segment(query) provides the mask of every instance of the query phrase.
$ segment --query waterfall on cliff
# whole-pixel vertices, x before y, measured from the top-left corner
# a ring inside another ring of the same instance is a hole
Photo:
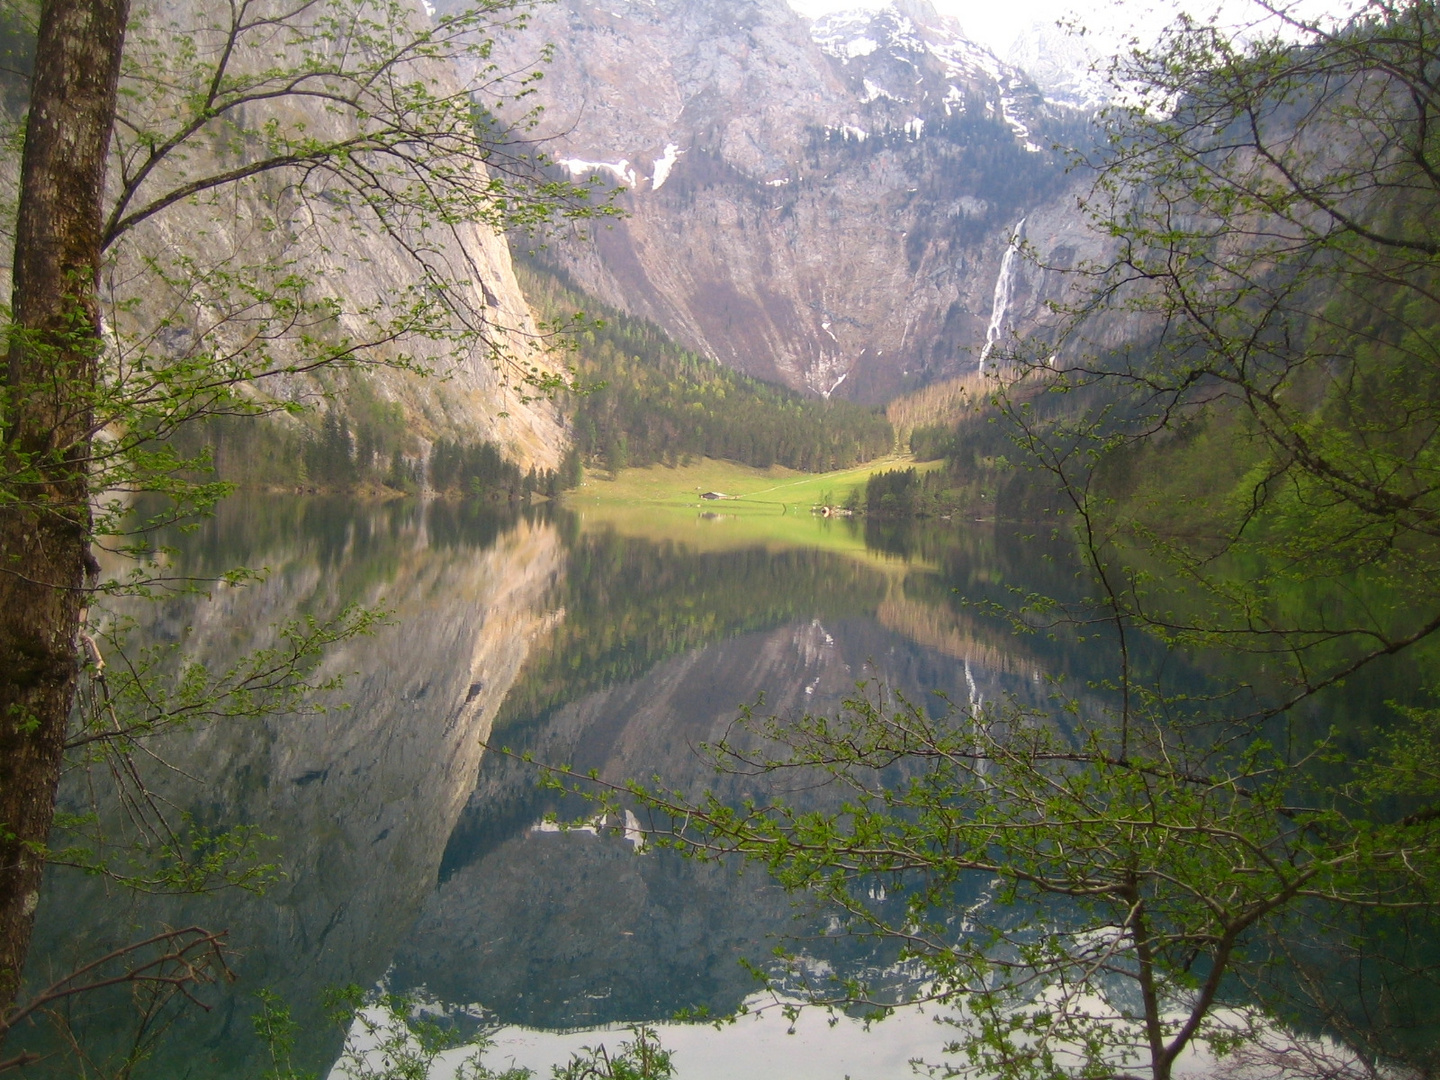
[[[969,657],[964,659],[964,675],[967,688],[972,729],[976,737],[976,746],[980,745],[982,732],[984,696],[979,692],[971,670]],[[988,772],[988,761],[982,758],[976,762],[976,774],[983,779]]]
[[[1003,321],[1012,294],[1015,261],[1022,241],[1022,233],[1026,218],[1022,218],[1013,229],[1010,242],[1003,256],[994,290],[991,318],[986,333],[986,340],[979,358],[979,372],[983,374],[986,362],[1001,334]]]

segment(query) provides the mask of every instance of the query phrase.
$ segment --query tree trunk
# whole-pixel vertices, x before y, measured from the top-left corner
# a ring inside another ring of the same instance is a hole
[[[103,194],[129,0],[46,0],[42,6],[23,162],[14,264],[13,316],[3,397],[0,496],[0,1013],[9,1007],[17,992],[30,940],[44,862],[41,851],[51,828],[65,732],[78,674],[77,635],[93,558],[90,553],[89,459],[101,345],[97,295]]]

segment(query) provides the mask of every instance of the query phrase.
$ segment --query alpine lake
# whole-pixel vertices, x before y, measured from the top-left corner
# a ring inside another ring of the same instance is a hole
[[[761,869],[683,859],[646,841],[657,823],[632,812],[565,829],[587,812],[539,786],[531,757],[619,783],[631,777],[732,799],[782,797],[804,807],[837,807],[843,794],[823,787],[774,792],[743,771],[717,774],[702,747],[724,738],[749,747],[760,737],[736,722],[747,705],[759,716],[835,715],[856,693],[902,695],[937,714],[1002,702],[1044,710],[1058,692],[1076,696],[1085,708],[1054,722],[1082,724],[1088,710],[1104,710],[1113,646],[1101,637],[1082,645],[1063,634],[1019,633],[1003,614],[1023,591],[1064,598],[1082,588],[1071,549],[1048,528],[957,520],[886,525],[811,510],[816,503],[839,504],[858,478],[638,470],[621,498],[599,477],[555,503],[514,510],[466,503],[238,493],[192,531],[164,534],[166,576],[203,587],[157,600],[117,599],[108,618],[130,622],[129,643],[220,670],[276,642],[276,626],[365,604],[389,612],[376,632],[332,646],[310,677],[344,682],[321,697],[324,710],[196,723],[144,742],[133,763],[158,801],[207,830],[253,827],[272,879],[262,893],[230,888],[193,896],[135,892],[98,875],[57,866],[47,880],[29,974],[32,985],[163,926],[225,929],[234,981],[198,989],[199,1002],[140,1017],[130,990],[78,997],[62,1009],[39,1075],[78,1076],[71,1038],[99,1065],[145,1049],[136,1077],[260,1077],[275,1064],[253,1027],[262,989],[290,1010],[298,1028],[294,1065],[339,1080],[343,1032],[324,1018],[326,990],[348,985],[404,992],[465,1032],[489,1033],[488,1067],[526,1066],[542,1077],[581,1046],[618,1045],[636,1023],[654,1024],[682,1079],[910,1077],[912,1058],[938,1061],[953,1032],[942,1009],[905,1009],[879,1024],[813,1010],[788,1021],[750,968],[779,973],[776,945],[801,958],[789,976],[859,976],[901,995],[914,975],[894,960],[895,946],[847,934],[835,914],[778,888]],[[113,771],[101,760],[70,769],[61,809],[99,818],[101,836],[135,833]],[[247,585],[209,584],[240,565],[264,570]],[[677,1022],[676,1015],[724,1017],[749,1004],[736,1023]],[[957,905],[986,902],[983,881]],[[1176,656],[1174,677],[1203,679]],[[433,1075],[454,1075],[447,1056]]]

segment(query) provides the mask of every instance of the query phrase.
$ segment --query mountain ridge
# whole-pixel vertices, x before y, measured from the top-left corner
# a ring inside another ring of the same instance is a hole
[[[835,14],[809,23],[780,0],[614,0],[562,0],[537,12],[530,30],[498,41],[495,60],[502,67],[543,40],[554,44],[554,58],[538,88],[551,154],[568,176],[629,189],[618,196],[630,216],[605,228],[554,240],[543,255],[599,300],[659,325],[684,346],[745,373],[823,397],[835,394],[870,403],[975,368],[995,314],[995,284],[1021,218],[1037,260],[1016,271],[1000,336],[1037,324],[1066,285],[1063,270],[1098,247],[1074,209],[1078,186],[1057,146],[1094,136],[1090,115],[1052,101],[1022,72],[965,39],[958,26],[920,0],[877,11]]]

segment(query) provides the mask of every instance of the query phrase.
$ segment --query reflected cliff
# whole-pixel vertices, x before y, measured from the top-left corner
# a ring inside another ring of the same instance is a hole
[[[772,885],[763,872],[687,861],[668,851],[639,849],[648,819],[627,820],[631,833],[552,832],[536,824],[558,804],[533,785],[533,771],[522,762],[495,754],[483,762],[479,782],[447,846],[441,880],[396,956],[395,984],[426,989],[449,1002],[482,1001],[503,1022],[553,1028],[668,1018],[682,1009],[729,1013],[757,988],[741,959],[763,965],[775,944],[800,949],[832,970],[882,972],[893,960],[890,947],[827,932],[835,920]],[[743,633],[665,660],[640,677],[585,694],[517,730],[513,749],[596,772],[607,781],[662,775],[668,785],[697,792],[709,788],[729,799],[766,795],[753,776],[715,775],[699,746],[725,738],[750,740],[735,724],[740,706],[763,697],[763,710],[783,716],[836,711],[861,679],[880,680],[920,701],[935,690],[963,703],[972,694],[1025,691],[1024,680],[966,667],[862,616],[789,622],[771,630]],[[807,806],[834,805],[844,793],[825,788],[784,793]]]
[[[988,532],[964,538],[912,532],[889,567],[816,549],[700,551],[599,531],[574,538],[563,594],[566,617],[538,641],[496,723],[495,742],[513,752],[489,756],[446,848],[440,882],[396,956],[393,983],[457,1003],[482,1002],[500,1022],[547,1028],[662,1020],[684,1009],[722,1015],[736,1009],[758,985],[742,960],[764,966],[774,945],[799,949],[823,970],[892,979],[893,946],[837,934],[834,916],[776,888],[762,872],[685,861],[669,851],[639,851],[640,829],[557,832],[540,825],[548,812],[578,813],[535,787],[535,769],[523,759],[563,762],[612,782],[657,776],[694,796],[709,789],[730,801],[766,795],[755,776],[717,775],[702,747],[726,738],[754,748],[760,738],[735,723],[745,705],[764,715],[836,714],[861,682],[927,705],[933,714],[988,701],[1041,706],[1052,691],[1042,647],[1016,641],[1009,627],[954,594],[946,580],[978,558],[993,564],[974,569],[973,592],[1003,594],[1005,575],[993,562],[1006,545]],[[846,793],[804,783],[780,794],[809,808],[835,807]]]
[[[239,983],[206,1015],[190,1010],[178,1030],[161,1043],[153,1071],[166,1076],[257,1075],[260,1067],[249,1021],[257,988],[268,987],[293,1004],[305,1031],[305,1064],[320,1067],[337,1052],[338,1040],[319,1019],[317,1001],[322,987],[378,981],[435,877],[451,829],[473,788],[485,735],[534,638],[556,617],[550,603],[563,570],[563,548],[553,524],[541,516],[497,517],[438,504],[361,507],[328,500],[233,499],[194,537],[168,538],[182,545],[175,572],[208,576],[241,564],[269,568],[263,583],[155,604],[129,604],[126,613],[139,622],[132,639],[183,642],[186,655],[218,666],[265,642],[271,625],[295,615],[327,616],[349,603],[384,605],[393,619],[371,637],[349,641],[326,656],[318,676],[345,675],[345,685],[325,713],[219,724],[167,735],[138,757],[148,782],[172,805],[213,826],[252,824],[271,837],[284,877],[261,898],[235,892],[184,898],[137,896],[71,872],[55,872],[47,885],[30,973],[32,984],[160,925],[228,928]],[[94,1055],[120,1053],[130,1033],[123,1002],[81,999],[69,1018]],[[100,788],[102,813],[108,811],[105,770],[77,768],[67,777],[64,798],[70,809],[85,810],[91,788]],[[62,1056],[55,1069],[66,1076],[74,1069]]]
[[[753,793],[746,777],[716,777],[698,746],[733,733],[740,707],[763,700],[762,713],[836,712],[862,679],[930,706],[1006,701],[1043,705],[1058,671],[1087,679],[1083,661],[1043,635],[1020,639],[986,608],[1019,580],[1061,595],[1072,578],[1061,554],[995,531],[887,530],[855,537],[855,553],[821,543],[693,545],[592,526],[560,511],[500,515],[466,506],[247,496],[230,500],[196,533],[169,537],[176,576],[214,577],[239,564],[268,568],[257,584],[125,607],[137,641],[180,643],[185,655],[219,665],[268,642],[273,624],[298,615],[327,616],[352,603],[386,605],[391,623],[326,655],[318,676],[346,675],[329,712],[216,724],[166,736],[141,763],[160,795],[210,828],[249,823],[269,835],[284,876],[261,898],[234,892],[183,898],[141,897],[67,870],[51,874],[33,955],[31,983],[164,924],[228,929],[239,983],[210,997],[211,1012],[188,1011],[135,1076],[255,1076],[266,1064],[250,1027],[259,988],[273,990],[293,1007],[303,1033],[297,1067],[323,1071],[339,1049],[318,1005],[325,988],[351,984],[421,990],[445,1003],[482,1006],[494,1020],[556,1028],[665,1018],[682,1009],[734,1010],[756,986],[740,960],[764,963],[774,944],[797,946],[819,969],[903,982],[891,947],[839,934],[833,914],[805,907],[758,875],[639,850],[642,830],[557,833],[538,826],[556,804],[536,787],[534,769],[509,755],[483,753],[485,741],[596,771],[609,780],[662,775],[670,785],[737,798]],[[133,1011],[118,997],[76,1000],[66,1019],[91,1055],[114,1059],[134,1033]],[[114,813],[103,768],[75,768],[65,783],[66,808]],[[833,805],[840,793],[818,788],[798,796],[815,806]],[[57,1055],[49,1074],[72,1075],[72,1060]]]

